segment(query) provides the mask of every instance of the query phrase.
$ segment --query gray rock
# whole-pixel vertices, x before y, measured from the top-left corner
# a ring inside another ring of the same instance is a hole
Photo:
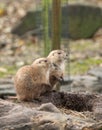
[[[25,103],[17,104],[9,102],[10,101],[2,100],[0,98],[0,130],[7,130],[5,129],[12,130],[24,130],[22,129],[28,130],[32,129],[33,130],[69,130],[67,129],[74,130],[82,130],[83,128],[92,126],[95,124],[97,124],[97,121],[93,120],[94,119],[87,118],[82,114],[79,112],[71,111],[67,114],[63,113],[57,108],[52,104],[51,103],[45,104],[41,104],[43,105],[38,108],[32,107],[32,109],[29,105],[31,104],[28,102],[28,106],[30,107],[26,107]],[[48,109],[51,105],[51,111],[48,110]],[[97,113],[97,109],[93,109],[96,113]],[[102,127],[102,125],[100,122],[100,127]],[[100,97],[99,98],[100,101],[102,98]],[[97,101],[98,103],[98,100]],[[33,102],[32,103],[33,105]],[[92,112],[91,113],[92,115]],[[98,121],[99,123],[99,120]]]
[[[102,80],[102,67],[98,67],[94,68],[88,71],[88,74],[96,77],[101,80]]]
[[[46,111],[51,112],[60,113],[60,110],[56,107],[54,107],[56,106],[51,103],[44,103],[46,104],[42,104],[38,109],[40,111]]]
[[[102,27],[102,9],[98,7],[90,6],[82,4],[83,5],[77,4],[74,5],[62,6],[62,36],[63,38],[67,38],[68,36],[73,39],[84,38],[88,38],[92,37],[99,28]],[[28,12],[26,16],[22,18],[21,22],[17,26],[13,28],[12,33],[17,35],[25,37],[31,35],[42,35],[43,30],[42,25],[42,20],[41,13],[42,15],[42,10],[35,11],[29,12]],[[51,22],[49,24],[49,35],[51,35],[51,31],[52,25],[51,27]],[[49,15],[51,15],[51,11],[49,11]],[[67,27],[67,26],[69,26],[69,31]],[[51,21],[52,20],[50,18],[49,21]],[[69,15],[69,19],[68,17]]]
[[[2,97],[2,98],[9,95],[9,96],[12,95],[16,95],[16,93],[14,87],[13,81],[10,79],[0,79],[0,97]]]
[[[63,85],[62,84],[61,91],[73,92],[76,93],[102,93],[102,80],[97,77],[100,76],[101,78],[101,72],[99,73],[95,72],[97,73],[96,76],[89,75],[79,76],[73,77],[72,80],[73,80],[72,83]],[[66,80],[68,79],[67,77]]]

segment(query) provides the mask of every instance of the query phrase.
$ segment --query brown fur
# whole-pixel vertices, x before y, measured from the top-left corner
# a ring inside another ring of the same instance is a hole
[[[53,88],[57,82],[62,80],[63,78],[63,73],[61,69],[59,67],[52,64],[52,69],[50,71],[50,75],[49,80],[52,87]]]
[[[50,91],[50,87],[51,88],[49,83],[49,79],[46,77],[50,75],[49,74],[48,71],[49,73],[50,62],[45,58],[40,58],[36,60],[35,60],[31,66],[29,65],[30,66],[25,66],[19,69],[14,79],[14,83],[16,90],[18,99],[21,100],[28,100],[26,101],[33,100],[35,98],[37,98],[43,93],[47,91]],[[46,74],[47,76],[45,76]]]
[[[50,52],[47,58],[49,59],[51,63],[53,63],[57,65],[62,69],[64,69],[64,64],[68,56],[63,50],[54,50]]]
[[[51,52],[50,52],[47,58],[48,58],[49,61],[54,65],[56,65],[55,69],[52,69],[50,72],[50,79],[49,77],[50,81],[50,82],[53,87],[58,84],[59,80],[58,80],[61,76],[63,79],[63,75],[65,67],[65,62],[68,56],[63,50],[55,50]]]

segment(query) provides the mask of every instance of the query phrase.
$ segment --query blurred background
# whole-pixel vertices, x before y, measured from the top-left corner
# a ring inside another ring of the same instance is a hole
[[[66,75],[85,75],[91,69],[98,67],[102,67],[102,0],[22,0],[0,0],[0,78],[9,77],[13,77],[18,69],[19,68],[24,65],[32,63],[34,59],[45,56],[53,49],[63,49],[69,53],[69,58],[68,62],[66,66]]]

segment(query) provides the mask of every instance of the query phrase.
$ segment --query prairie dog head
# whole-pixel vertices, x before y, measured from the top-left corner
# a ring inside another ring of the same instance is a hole
[[[46,58],[39,58],[35,60],[32,65],[40,74],[40,75],[44,76],[41,78],[45,79],[46,79],[46,80],[49,84],[49,77],[51,66],[51,65],[50,61]]]
[[[63,50],[53,50],[55,51],[51,51],[48,56],[48,58],[50,58],[52,63],[56,63],[56,62],[60,63],[66,61],[66,60],[68,56]]]
[[[64,70],[64,64],[68,57],[68,55],[62,50],[53,50],[55,51],[51,51],[48,56],[47,58],[51,61],[50,62],[55,64],[59,66],[60,66],[61,69]]]
[[[50,65],[51,65],[50,61],[46,58],[39,58],[35,60],[32,65],[33,67],[33,65],[37,65],[38,67],[44,69],[42,68],[46,69],[50,69]]]

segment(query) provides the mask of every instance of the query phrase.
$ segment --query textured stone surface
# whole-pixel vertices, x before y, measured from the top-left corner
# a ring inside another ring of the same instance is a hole
[[[100,79],[101,81],[102,79],[102,67],[96,67],[88,71],[88,74],[96,77]]]
[[[68,37],[68,33],[69,35],[69,37],[73,39],[84,38],[88,38],[92,37],[99,28],[102,27],[102,15],[101,13],[102,9],[98,7],[85,5],[84,4],[80,5],[76,4],[75,5],[71,5],[63,7],[62,8],[62,37]],[[15,34],[20,35],[18,36],[25,35],[29,35],[34,34],[38,35],[42,34],[43,27],[41,21],[42,23],[41,11],[37,11],[35,12],[28,12],[27,14],[22,20],[21,24],[18,25],[11,31]],[[51,28],[51,22],[49,27]],[[69,31],[68,29],[69,26]],[[51,15],[50,13],[49,15]],[[49,21],[51,21],[50,19]]]
[[[32,129],[33,130],[69,130],[67,129],[74,130],[81,130],[87,127],[88,129],[86,130],[90,130],[91,129],[88,128],[93,127],[93,129],[92,130],[94,130],[95,125],[96,127],[98,122],[99,125],[99,128],[102,128],[102,122],[100,121],[96,121],[90,118],[84,117],[86,116],[81,113],[80,113],[73,111],[69,111],[69,114],[62,113],[62,112],[58,110],[54,105],[50,103],[45,104],[41,104],[43,105],[37,108],[34,108],[26,107],[26,105],[17,104],[13,103],[3,100],[0,99],[0,130],[6,130],[4,129],[11,130],[21,130],[23,129],[28,130]],[[46,110],[46,108],[49,108],[49,110]],[[44,108],[43,109],[43,110],[40,109]],[[32,103],[33,105],[33,102]],[[28,104],[29,106],[29,103]],[[51,108],[53,109],[50,109]],[[52,111],[49,111],[50,110]],[[57,113],[56,111],[57,110]]]
[[[61,90],[62,91],[68,92],[81,93],[102,93],[102,82],[101,78],[98,77],[101,77],[101,72],[97,72],[99,71],[93,69],[91,73],[91,71],[88,72],[88,75],[78,76],[73,77],[71,78],[72,82],[70,83],[68,83],[68,77],[65,78],[65,84],[62,85]]]

